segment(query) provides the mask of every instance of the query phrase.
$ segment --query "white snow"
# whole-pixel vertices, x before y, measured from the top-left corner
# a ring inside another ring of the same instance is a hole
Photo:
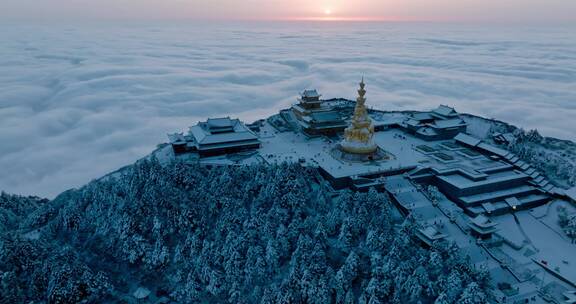
[[[571,199],[575,202],[576,202],[576,187],[574,187],[570,188],[571,189],[565,191],[565,194]]]
[[[144,299],[148,297],[150,295],[151,291],[148,289],[144,287],[139,287],[133,294],[133,296],[137,299]]]
[[[35,230],[28,232],[23,235],[26,238],[32,240],[37,240],[39,239],[41,235],[40,231],[36,230]]]

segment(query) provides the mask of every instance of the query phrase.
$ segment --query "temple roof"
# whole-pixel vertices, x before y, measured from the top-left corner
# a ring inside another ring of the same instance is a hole
[[[439,107],[433,110],[433,112],[440,115],[449,117],[452,116],[457,116],[458,114],[455,110],[454,108],[444,105],[440,105]]]
[[[232,142],[257,140],[257,136],[239,120],[227,118],[223,118],[209,119],[205,122],[201,122],[194,126],[190,127],[190,134],[199,145],[208,145]]]
[[[301,94],[302,97],[308,98],[312,98],[319,97],[321,96],[316,89],[312,89],[310,90],[304,90]]]
[[[433,124],[434,127],[441,128],[441,129],[448,128],[457,127],[466,125],[466,124],[462,119],[458,118],[450,118],[452,119],[439,120],[435,120]]]
[[[420,233],[426,237],[431,240],[435,240],[440,239],[446,237],[446,235],[437,230],[435,227],[431,226],[427,226],[427,227],[423,229],[419,229]]]
[[[427,127],[423,127],[419,129],[418,128],[417,133],[424,135],[431,136],[438,135],[438,131],[437,133],[433,128]]]
[[[469,135],[465,133],[459,133],[454,139],[458,142],[462,143],[466,145],[474,147],[481,143],[482,141],[479,139]]]
[[[310,114],[310,116],[314,122],[327,122],[342,121],[341,115],[338,112],[334,111],[327,111],[323,112],[315,112]]]
[[[498,223],[494,222],[487,217],[483,215],[478,215],[478,216],[472,219],[471,222],[472,223],[477,226],[481,228],[488,228],[496,226],[497,224]]]
[[[232,127],[239,120],[231,120],[231,119],[227,117],[225,118],[209,118],[206,123],[209,128],[215,128]]]
[[[175,144],[186,144],[187,141],[186,140],[185,136],[181,133],[175,133],[171,134],[168,134],[168,136],[170,143]]]
[[[427,120],[435,118],[429,114],[431,113],[427,112],[421,112],[419,113],[415,113],[411,115],[413,119],[418,121],[423,120]]]

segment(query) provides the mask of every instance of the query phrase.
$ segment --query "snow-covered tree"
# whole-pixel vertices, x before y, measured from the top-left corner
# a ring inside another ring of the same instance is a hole
[[[464,304],[482,304],[487,303],[487,299],[485,294],[483,290],[480,288],[476,282],[470,282],[466,287],[462,293],[458,302]]]
[[[206,167],[178,162],[162,165],[153,158],[138,163],[102,180],[95,181],[80,189],[66,192],[51,201],[0,194],[0,294],[6,303],[51,302],[116,302],[133,296],[132,286],[139,285],[151,290],[157,297],[187,303],[433,303],[441,290],[439,303],[457,303],[465,285],[469,294],[486,294],[483,276],[471,270],[453,247],[435,247],[428,251],[413,244],[415,224],[409,218],[399,231],[395,228],[388,196],[374,189],[365,193],[344,191],[336,198],[326,194],[313,169],[288,164],[233,167]]]

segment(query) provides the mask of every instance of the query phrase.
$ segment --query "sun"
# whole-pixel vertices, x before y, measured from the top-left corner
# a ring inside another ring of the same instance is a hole
[[[324,14],[328,16],[332,14],[332,10],[330,9],[325,9],[324,12]]]

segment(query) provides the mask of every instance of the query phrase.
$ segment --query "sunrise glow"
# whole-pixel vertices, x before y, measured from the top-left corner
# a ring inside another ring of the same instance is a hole
[[[434,20],[417,18],[403,17],[394,16],[380,17],[354,17],[338,16],[333,13],[329,14],[324,13],[324,15],[307,17],[296,17],[280,18],[275,20],[288,21],[308,21],[331,22],[400,22],[423,21],[436,21]]]
[[[319,0],[315,1],[305,0],[276,1],[262,0],[240,1],[226,0],[210,1],[188,0],[111,0],[89,1],[56,0],[46,1],[17,0],[0,0],[0,20],[127,20],[187,20],[220,21],[245,20],[254,21],[314,20],[331,21],[378,21],[389,22],[398,21],[467,22],[512,23],[525,22],[531,23],[550,22],[576,22],[573,12],[576,8],[576,1],[560,0],[531,0],[528,6],[525,0],[511,0],[507,1],[495,0],[472,1],[444,0],[355,0]]]

